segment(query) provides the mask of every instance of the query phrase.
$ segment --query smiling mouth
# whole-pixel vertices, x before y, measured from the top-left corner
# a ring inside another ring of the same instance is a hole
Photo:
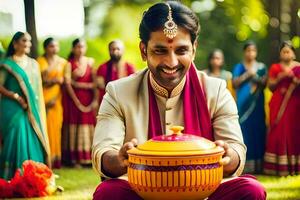
[[[167,74],[172,74],[176,73],[179,69],[170,69],[162,68],[162,71],[166,73]]]

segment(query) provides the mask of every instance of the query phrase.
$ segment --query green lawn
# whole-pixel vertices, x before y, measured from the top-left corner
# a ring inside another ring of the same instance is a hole
[[[57,194],[54,196],[43,198],[37,198],[34,200],[63,200],[68,199],[73,200],[77,199],[80,200],[91,199],[94,191],[100,180],[97,174],[91,169],[73,169],[63,168],[65,169],[55,170],[53,171],[60,176],[57,180],[57,185],[63,186],[65,190],[62,194]],[[281,177],[265,176],[258,176],[258,180],[266,187],[267,191],[268,199],[273,200],[294,200],[296,199],[300,200],[300,176]]]

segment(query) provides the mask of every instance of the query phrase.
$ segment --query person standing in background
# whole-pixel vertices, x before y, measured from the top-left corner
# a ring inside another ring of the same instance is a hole
[[[45,53],[37,59],[39,64],[42,75],[43,87],[43,92],[45,101],[47,117],[47,126],[50,146],[52,167],[55,168],[61,168],[61,132],[63,117],[62,98],[62,94],[61,85],[63,84],[64,76],[64,69],[67,62],[66,60],[58,56],[57,54],[59,50],[58,42],[50,37],[45,40],[43,44],[44,49]]]
[[[239,115],[244,141],[247,147],[247,152],[245,168],[245,173],[262,173],[262,162],[265,148],[266,126],[265,121],[264,98],[264,89],[266,85],[267,76],[266,73],[266,68],[264,64],[256,60],[257,54],[257,49],[256,44],[252,42],[249,42],[244,45],[244,58],[243,62],[236,64],[233,70],[233,86],[236,90],[236,98]]]
[[[269,71],[269,78],[268,85],[271,91],[273,91],[273,95],[270,102],[270,127],[267,140],[265,159],[264,172],[267,174],[283,176],[290,175],[295,175],[300,173],[300,142],[299,138],[300,128],[299,124],[300,106],[300,63],[295,60],[295,50],[289,41],[284,41],[280,47],[280,62],[272,65]]]
[[[122,57],[124,53],[124,45],[122,41],[120,40],[114,40],[109,43],[108,48],[110,56],[110,60],[100,65],[97,71],[97,85],[99,89],[99,105],[101,104],[103,97],[105,93],[105,88],[108,82],[124,77],[129,76],[129,75],[134,73],[135,69],[133,65],[123,60]]]
[[[46,126],[45,106],[43,96],[41,75],[37,62],[26,55],[30,53],[31,41],[31,36],[27,33],[21,32],[17,32],[13,37],[8,47],[5,59],[0,64],[0,92],[1,96],[0,101],[0,133],[3,140],[3,145],[0,154],[0,177],[9,180],[14,176],[16,170],[22,167],[22,163],[27,160],[31,160],[48,164],[50,167],[50,151]]]
[[[95,110],[98,106],[97,102],[98,98],[95,80],[95,74],[92,67],[94,63],[93,59],[85,56],[86,50],[86,44],[84,40],[80,39],[75,39],[72,44],[72,50],[68,59],[69,63],[66,67],[65,74],[65,83],[66,93],[63,99],[64,116],[62,144],[63,152],[62,158],[64,164],[79,167],[82,165],[91,164],[91,148],[96,118]]]
[[[204,70],[203,71],[208,75],[213,77],[220,78],[226,81],[227,83],[227,87],[233,96],[234,96],[234,90],[232,86],[232,73],[229,71],[223,69],[224,61],[224,55],[222,50],[220,49],[215,49],[209,54],[208,59],[208,68]]]

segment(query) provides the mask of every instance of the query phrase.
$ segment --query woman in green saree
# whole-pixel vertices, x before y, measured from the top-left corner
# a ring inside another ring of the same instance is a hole
[[[48,138],[45,125],[45,108],[42,90],[41,76],[37,62],[26,55],[30,52],[31,42],[31,36],[27,33],[17,32],[13,37],[9,45],[5,59],[0,64],[0,133],[3,140],[3,145],[0,151],[0,177],[8,180],[12,178],[16,170],[21,167],[24,160],[32,160],[48,164],[49,152],[49,147]]]

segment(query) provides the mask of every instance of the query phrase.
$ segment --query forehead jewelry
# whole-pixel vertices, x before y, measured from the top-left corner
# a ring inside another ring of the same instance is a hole
[[[165,22],[163,31],[166,37],[170,39],[174,38],[177,34],[177,26],[173,20],[172,15],[172,11],[170,6],[167,2],[166,5],[167,5],[169,10],[167,19],[169,19]]]

